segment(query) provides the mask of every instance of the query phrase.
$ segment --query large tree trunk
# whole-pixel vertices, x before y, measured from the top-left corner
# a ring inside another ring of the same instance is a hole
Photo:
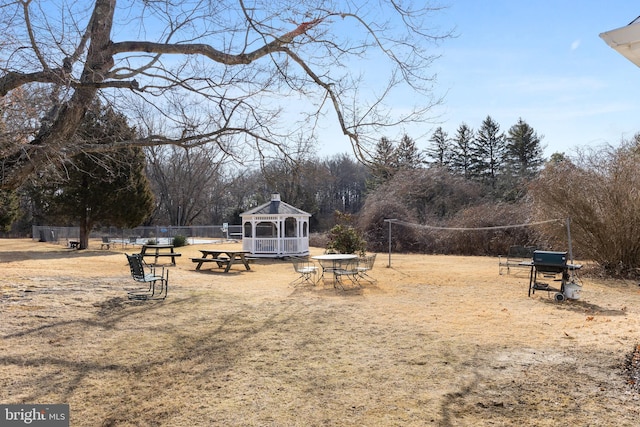
[[[89,213],[87,212],[84,218],[80,221],[79,230],[79,240],[80,244],[79,249],[88,249],[89,245],[89,238],[91,230],[93,226],[93,223],[89,217]]]
[[[96,96],[99,84],[104,81],[114,63],[110,48],[111,43],[110,39],[116,2],[115,0],[97,0],[88,30],[90,44],[87,50],[87,56],[79,85],[67,103],[53,107],[49,117],[50,125],[44,124],[39,133],[33,140],[16,153],[7,157],[2,164],[2,171],[0,177],[0,187],[7,189],[16,189],[35,171],[44,168],[53,158],[61,156],[63,152],[67,151],[69,144],[84,115]]]

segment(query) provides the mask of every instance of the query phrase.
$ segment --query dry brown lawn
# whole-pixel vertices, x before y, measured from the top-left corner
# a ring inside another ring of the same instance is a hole
[[[315,287],[293,287],[288,284],[296,277],[289,261],[259,260],[247,272],[235,265],[228,275],[207,268],[197,273],[189,259],[205,244],[178,248],[182,255],[176,267],[171,267],[169,297],[162,302],[129,302],[124,289],[131,283],[123,248],[99,250],[72,251],[55,244],[0,239],[0,403],[70,403],[72,426],[529,426],[637,426],[640,418],[640,396],[629,383],[624,367],[639,339],[640,289],[636,283],[585,279],[581,300],[556,303],[542,291],[527,297],[528,277],[526,270],[499,276],[496,258],[393,254],[388,268],[388,254],[379,254],[373,273],[378,282],[337,292],[329,282]]]

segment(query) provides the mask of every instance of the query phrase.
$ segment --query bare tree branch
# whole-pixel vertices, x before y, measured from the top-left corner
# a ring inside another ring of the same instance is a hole
[[[31,90],[37,85],[49,88],[51,109],[34,113],[32,121],[39,123],[38,130],[29,140],[7,145],[9,153],[1,160],[0,187],[16,188],[33,172],[74,152],[100,149],[91,145],[75,148],[73,135],[91,103],[98,97],[137,122],[146,120],[135,111],[151,112],[163,121],[163,135],[149,132],[128,144],[194,147],[213,143],[234,159],[248,158],[243,148],[251,146],[264,159],[272,151],[283,155],[301,134],[313,141],[321,117],[334,114],[341,132],[346,135],[359,159],[367,159],[366,141],[376,140],[380,128],[421,120],[438,99],[431,97],[433,77],[425,71],[436,57],[427,48],[450,34],[437,35],[426,28],[426,20],[440,9],[431,8],[422,1],[381,0],[374,9],[364,0],[355,0],[337,5],[331,0],[186,0],[179,2],[164,0],[124,3],[113,0],[95,0],[91,3],[63,0],[53,4],[44,0],[19,0],[0,8],[0,22],[8,24],[5,41],[0,43],[0,98],[20,89]],[[406,114],[391,110],[387,100],[402,85],[423,98],[420,106]]]

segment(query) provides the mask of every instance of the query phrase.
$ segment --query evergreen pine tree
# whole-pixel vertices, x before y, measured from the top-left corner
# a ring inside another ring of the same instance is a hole
[[[4,190],[0,189],[0,231],[9,231],[14,221],[18,218],[19,212],[19,200],[16,191],[10,190]]]
[[[423,155],[417,147],[415,142],[412,138],[405,134],[400,141],[396,149],[396,154],[397,164],[399,169],[416,169],[421,167],[424,163]]]
[[[382,137],[376,145],[375,152],[371,164],[372,182],[369,183],[372,188],[376,188],[381,184],[388,181],[395,173],[398,169],[398,165],[397,152],[392,142],[386,137]]]
[[[64,174],[66,178],[63,182],[47,181],[51,176],[43,176],[46,182],[42,184],[46,194],[49,218],[56,218],[60,221],[65,220],[80,227],[80,248],[87,248],[89,235],[95,225],[99,224],[123,227],[134,227],[140,224],[153,208],[153,196],[145,172],[145,158],[141,148],[123,145],[117,148],[107,148],[98,154],[79,154],[73,157],[69,163],[64,165]],[[128,126],[125,116],[96,104],[86,115],[76,135],[78,142],[88,144],[105,144],[134,139],[135,129]]]
[[[473,163],[472,168],[474,176],[489,184],[493,188],[495,188],[497,179],[504,162],[506,139],[504,133],[500,133],[500,125],[489,116],[487,116],[478,131],[472,147],[472,155]]]
[[[426,149],[425,154],[430,158],[434,160],[430,163],[436,166],[443,167],[449,167],[453,154],[452,152],[451,141],[448,136],[447,132],[442,129],[442,127],[438,127],[433,133],[430,139],[431,146]]]
[[[457,129],[456,134],[452,140],[453,142],[452,155],[450,164],[453,171],[465,178],[470,178],[471,174],[472,156],[472,145],[474,137],[474,131],[466,123],[462,123]]]
[[[520,118],[517,123],[510,128],[506,140],[506,154],[505,159],[508,167],[513,174],[523,179],[528,179],[535,176],[544,162],[543,153],[543,148],[541,144],[541,139],[532,127]]]

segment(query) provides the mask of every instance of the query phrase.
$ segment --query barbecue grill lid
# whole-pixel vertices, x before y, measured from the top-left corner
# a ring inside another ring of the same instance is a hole
[[[533,261],[534,265],[564,266],[567,262],[567,252],[541,251],[534,251],[533,256]]]

